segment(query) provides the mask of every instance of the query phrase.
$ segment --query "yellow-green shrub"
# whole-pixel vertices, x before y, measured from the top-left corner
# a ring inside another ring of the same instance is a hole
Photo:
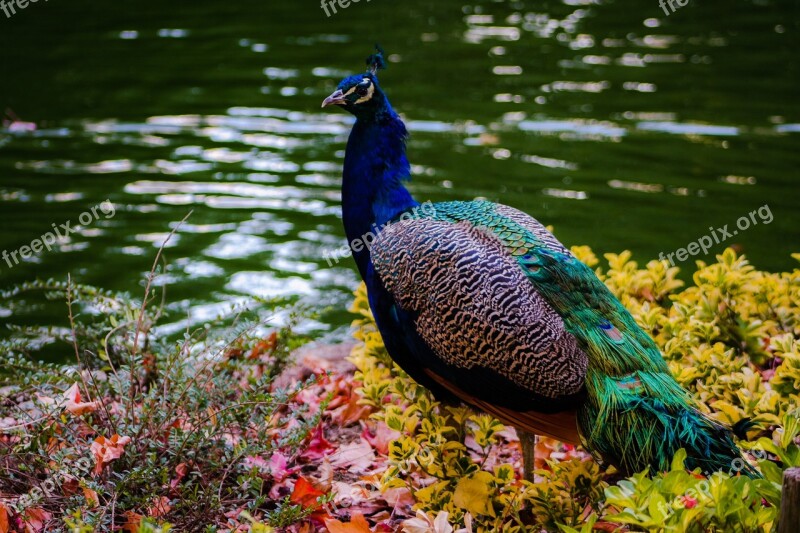
[[[521,481],[510,464],[486,469],[481,467],[502,428],[499,422],[460,408],[442,407],[390,360],[369,309],[364,286],[360,286],[351,310],[361,316],[354,323],[358,343],[351,355],[364,401],[379,409],[375,416],[401,435],[390,447],[389,466],[383,477],[383,488],[408,486],[416,501],[416,508],[434,516],[446,510],[450,523],[459,528],[469,521],[473,532],[506,531],[588,531],[598,519],[647,531],[665,531],[668,525],[693,531],[725,530],[730,523],[738,523],[740,531],[769,531],[779,502],[781,468],[800,465],[798,407],[800,396],[800,270],[775,274],[758,271],[729,248],[711,264],[697,263],[693,286],[680,290],[685,284],[677,278],[679,269],[653,260],[641,270],[628,252],[606,255],[608,269],[599,268],[599,261],[589,247],[572,247],[573,254],[590,266],[632,313],[639,324],[655,338],[680,384],[693,392],[713,417],[731,425],[749,417],[754,424],[747,436],[757,440],[742,444],[759,458],[766,479],[756,480],[719,473],[707,480],[697,473],[686,473],[681,456],[676,457],[672,471],[649,477],[644,472],[610,487],[603,481],[605,472],[590,460],[549,461],[545,469],[537,470],[537,484]],[[690,506],[687,499],[702,481],[712,487]],[[471,454],[464,442],[474,440],[481,452]]]

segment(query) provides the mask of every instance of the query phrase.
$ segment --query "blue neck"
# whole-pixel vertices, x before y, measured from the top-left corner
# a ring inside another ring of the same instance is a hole
[[[408,134],[403,122],[389,107],[386,112],[373,119],[359,118],[353,128],[348,141],[344,165],[342,191],[343,219],[348,242],[352,245],[357,239],[367,241],[363,236],[377,233],[376,229],[403,211],[419,205],[401,183],[410,179],[410,166],[405,154],[405,142]],[[366,273],[369,262],[368,250],[361,248],[352,252],[363,277]]]

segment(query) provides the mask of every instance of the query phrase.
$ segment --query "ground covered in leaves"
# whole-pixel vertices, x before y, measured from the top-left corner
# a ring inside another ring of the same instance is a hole
[[[641,269],[627,253],[607,256],[604,268],[587,247],[572,250],[600,276],[662,348],[675,376],[715,418],[730,425],[749,418],[753,424],[741,446],[765,477],[757,480],[722,473],[686,472],[679,454],[670,472],[642,473],[626,478],[594,462],[586,452],[545,438],[537,443],[537,483],[521,480],[521,449],[515,433],[492,418],[461,407],[441,406],[390,361],[370,314],[362,287],[355,296],[354,343],[340,346],[306,346],[290,325],[265,331],[265,320],[236,321],[221,333],[188,332],[182,342],[160,342],[151,329],[158,313],[146,311],[154,298],[146,293],[143,303],[87,287],[49,282],[17,287],[2,297],[27,304],[38,294],[68,301],[69,327],[45,330],[51,338],[65,341],[77,360],[71,368],[34,362],[31,339],[42,337],[43,329],[19,327],[0,347],[0,533],[87,531],[271,531],[353,533],[404,531],[412,533],[580,531],[770,531],[778,515],[782,470],[800,465],[800,270],[776,274],[759,272],[729,249],[712,264],[699,264],[689,288],[677,279],[677,270],[654,260]]]

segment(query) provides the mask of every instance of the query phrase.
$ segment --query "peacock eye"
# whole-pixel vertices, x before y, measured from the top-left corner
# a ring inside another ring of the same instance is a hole
[[[367,95],[368,91],[368,86],[365,86],[359,85],[356,92],[361,96],[363,96]]]

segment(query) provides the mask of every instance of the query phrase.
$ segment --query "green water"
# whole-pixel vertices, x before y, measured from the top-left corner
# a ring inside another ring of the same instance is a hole
[[[161,241],[190,210],[194,212],[166,249],[169,321],[176,327],[200,323],[247,296],[296,296],[324,312],[309,328],[340,334],[350,318],[343,310],[358,279],[349,259],[330,268],[322,256],[344,244],[339,207],[339,176],[350,119],[342,110],[323,111],[318,107],[343,75],[363,70],[363,60],[377,40],[392,54],[390,69],[380,75],[383,86],[413,132],[408,151],[416,176],[411,188],[419,200],[471,199],[478,196],[515,206],[551,225],[566,244],[589,244],[599,253],[629,249],[643,262],[693,242],[765,205],[770,215],[730,238],[758,267],[773,270],[792,268],[791,252],[800,251],[798,172],[800,165],[800,1],[693,0],[667,17],[657,1],[566,0],[562,2],[362,0],[328,18],[316,1],[251,0],[190,2],[54,0],[32,4],[8,19],[0,11],[0,107],[37,126],[35,132],[0,130],[0,251],[16,251],[57,225],[71,221],[108,198],[114,205],[114,217],[100,215],[67,239],[12,268],[0,260],[0,287],[38,277],[72,278],[85,283],[137,293]],[[680,263],[691,270],[694,259],[710,259],[724,247],[716,244],[707,253]],[[64,315],[62,306],[33,313]]]

